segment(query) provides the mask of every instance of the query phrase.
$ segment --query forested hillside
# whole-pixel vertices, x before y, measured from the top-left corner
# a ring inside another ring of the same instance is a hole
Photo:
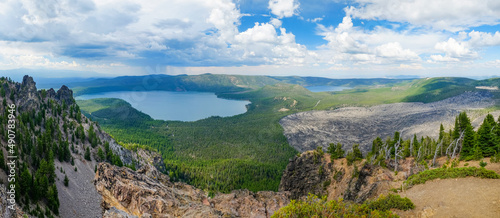
[[[71,90],[64,86],[56,92],[52,89],[48,90],[37,90],[32,77],[25,76],[21,84],[4,77],[0,78],[0,99],[1,103],[0,112],[0,139],[2,146],[0,154],[0,168],[3,169],[0,178],[8,187],[15,186],[15,197],[17,205],[25,212],[36,217],[54,217],[60,214],[60,205],[68,202],[60,202],[58,190],[62,190],[62,185],[67,186],[76,182],[70,180],[61,166],[74,165],[68,169],[79,171],[74,162],[87,162],[94,165],[96,161],[106,161],[121,166],[123,165],[121,157],[114,153],[105,134],[101,132],[99,126],[82,115],[78,105],[74,101]],[[60,170],[62,176],[56,176]],[[72,190],[78,187],[67,187]]]

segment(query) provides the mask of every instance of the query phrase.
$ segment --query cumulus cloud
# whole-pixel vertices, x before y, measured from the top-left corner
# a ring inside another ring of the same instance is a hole
[[[389,0],[354,0],[360,5],[355,7],[349,7],[347,10],[349,14],[356,18],[371,20],[384,20],[396,22],[406,22],[418,26],[426,26],[440,30],[444,30],[457,31],[473,27],[484,25],[495,25],[500,23],[500,2],[496,0],[484,0],[480,1],[472,0],[463,0],[459,1],[451,0],[427,0],[411,1]]]
[[[235,36],[236,42],[232,47],[235,49],[244,51],[244,57],[249,58],[256,58],[261,59],[265,62],[283,65],[283,64],[296,65],[304,64],[306,58],[309,54],[305,46],[296,43],[295,36],[291,33],[287,33],[285,28],[279,28],[279,35],[276,30],[275,26],[270,23],[255,23],[255,26]]]
[[[340,24],[336,27],[328,27],[318,24],[319,34],[323,36],[328,43],[324,48],[334,53],[329,56],[335,61],[330,60],[333,64],[342,61],[348,61],[354,64],[388,64],[405,61],[410,62],[420,61],[419,54],[409,48],[404,48],[400,42],[404,42],[406,46],[421,42],[423,40],[412,40],[414,36],[408,36],[403,33],[398,33],[382,27],[378,27],[372,31],[368,31],[354,26],[351,17],[346,16]],[[426,36],[425,39],[433,38],[433,36]]]
[[[493,34],[489,33],[474,31],[474,30],[470,32],[469,31],[468,35],[470,38],[469,42],[473,45],[478,46],[496,46],[500,45],[500,32],[498,32],[498,31]]]
[[[437,62],[451,62],[468,61],[474,59],[478,57],[478,53],[472,49],[470,47],[469,43],[464,41],[458,41],[453,38],[449,38],[447,41],[440,42],[435,45],[435,49],[444,53],[444,55],[438,54],[440,55],[431,55],[430,57],[432,61]]]
[[[278,19],[274,18],[273,17],[270,21],[270,22],[273,26],[277,28],[281,27],[282,23],[282,21]]]
[[[297,0],[270,0],[268,8],[272,11],[270,12],[280,18],[287,17],[291,17],[297,14],[298,12],[299,4]]]
[[[393,43],[389,43],[381,45],[375,48],[375,53],[380,57],[396,60],[403,61],[412,60],[416,60],[420,59],[418,55],[414,52],[408,49],[403,49],[399,43],[397,42],[391,42]]]

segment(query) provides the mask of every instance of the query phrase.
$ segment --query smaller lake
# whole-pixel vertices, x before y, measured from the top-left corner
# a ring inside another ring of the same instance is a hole
[[[85,100],[97,98],[117,98],[125,100],[138,110],[149,115],[154,119],[167,120],[190,121],[194,121],[214,116],[219,116],[223,117],[232,116],[244,113],[247,111],[246,105],[251,103],[249,101],[231,100],[218,98],[214,93],[198,92],[182,92],[160,91],[118,91],[77,96],[76,100]]]
[[[335,86],[309,86],[305,88],[312,92],[325,92],[340,91],[348,89],[353,89],[349,87]]]

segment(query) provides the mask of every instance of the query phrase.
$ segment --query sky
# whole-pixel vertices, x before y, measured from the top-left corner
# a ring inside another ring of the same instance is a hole
[[[439,76],[487,77],[500,75],[500,1],[496,0],[255,0],[171,0],[163,1],[129,0],[0,0],[0,72],[41,72],[48,77],[83,77],[158,74],[200,74],[207,73],[222,74],[319,76],[334,78],[344,78],[395,77],[405,75],[424,77]]]

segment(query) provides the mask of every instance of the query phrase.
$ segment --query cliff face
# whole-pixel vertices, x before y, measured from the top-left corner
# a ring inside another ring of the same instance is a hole
[[[212,207],[226,216],[235,217],[269,217],[280,208],[287,205],[290,200],[290,192],[283,192],[261,191],[256,193],[246,190],[236,190],[229,194],[221,194],[214,197],[213,199],[209,200]]]
[[[303,153],[299,156],[291,159],[284,172],[279,187],[279,191],[291,191],[291,199],[297,199],[301,197],[306,196],[310,193],[318,195],[324,195],[326,192],[326,182],[331,176],[332,168],[332,164],[329,160],[329,156],[320,155],[317,151],[308,151]]]
[[[360,203],[368,199],[376,197],[381,194],[386,193],[392,188],[398,188],[405,179],[412,174],[422,170],[413,166],[413,159],[409,158],[399,161],[398,167],[399,171],[397,175],[389,169],[374,165],[368,164],[365,160],[357,162],[349,166],[345,158],[335,160],[331,160],[329,154],[320,155],[316,150],[305,152],[291,160],[284,171],[279,190],[290,192],[292,199],[300,199],[305,197],[310,193],[318,195],[325,196],[330,200],[335,200],[339,198]],[[389,161],[386,163],[390,169],[394,163]]]
[[[228,194],[221,194],[212,199],[208,199],[203,191],[193,187],[184,183],[171,183],[166,175],[162,174],[154,167],[150,165],[145,165],[137,171],[133,171],[127,168],[121,168],[105,163],[100,163],[94,179],[94,184],[99,193],[103,196],[103,203],[102,205],[105,210],[105,217],[129,217],[133,216],[142,217],[218,217],[226,216],[235,217],[270,217],[274,211],[287,204],[289,200],[288,193],[262,192],[255,193],[245,190],[238,190]]]

